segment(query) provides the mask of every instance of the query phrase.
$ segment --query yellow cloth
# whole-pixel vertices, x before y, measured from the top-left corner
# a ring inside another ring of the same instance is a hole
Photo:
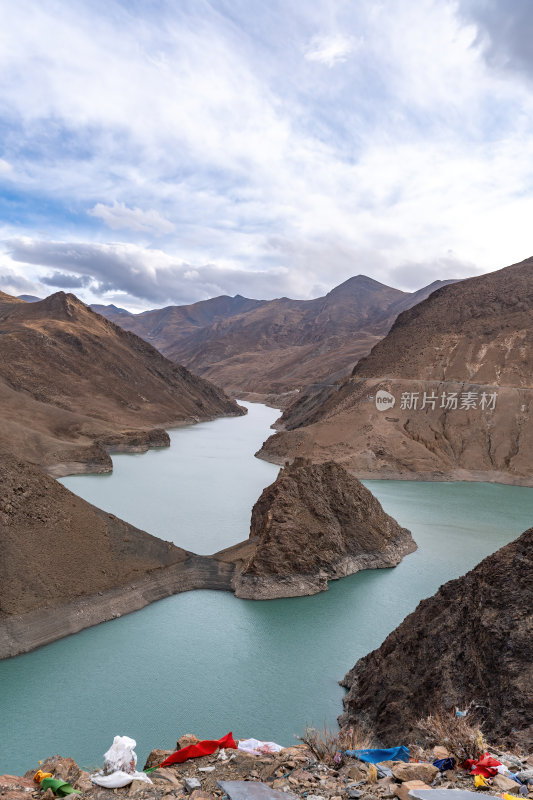
[[[476,788],[489,787],[489,785],[486,780],[484,776],[480,774],[474,776],[474,780],[475,786]]]
[[[502,793],[501,798],[502,796],[503,800],[516,800],[516,795],[512,795],[508,793]]]
[[[44,773],[39,769],[33,777],[33,781],[40,784],[41,783],[43,779],[52,777],[52,773]]]

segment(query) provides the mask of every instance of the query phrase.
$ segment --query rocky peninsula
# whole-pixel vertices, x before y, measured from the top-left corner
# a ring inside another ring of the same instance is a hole
[[[376,497],[340,465],[332,461],[318,465],[299,457],[281,469],[275,482],[266,488],[252,510],[250,534],[246,553],[240,552],[240,545],[225,552],[241,562],[235,574],[234,590],[237,597],[252,599],[266,599],[310,595],[327,589],[329,581],[364,570],[396,566],[404,556],[417,548],[409,532],[384,512]]]
[[[393,566],[416,547],[410,534],[385,513],[371,493],[335,463],[317,466],[302,462],[284,467],[275,483],[268,487],[253,508],[250,540],[211,556],[200,556],[154,537],[77,497],[41,470],[5,452],[0,460],[0,545],[4,554],[5,577],[0,586],[0,658],[14,656],[99,623],[125,614],[170,595],[195,589],[215,589],[234,592],[237,596],[260,600],[311,594],[327,589],[327,582],[359,570]]]
[[[149,534],[81,499],[37,468],[3,452],[0,459],[0,547],[3,559],[3,578],[0,584],[0,659],[17,655],[99,623],[139,609],[154,601],[178,592],[194,589],[221,589],[230,591],[235,566],[213,558],[198,556]]]

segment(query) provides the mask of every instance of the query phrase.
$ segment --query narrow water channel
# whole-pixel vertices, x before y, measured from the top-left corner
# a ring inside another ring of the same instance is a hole
[[[226,592],[197,591],[171,597],[125,617],[95,627],[25,655],[0,663],[0,772],[20,774],[50,754],[70,755],[86,768],[98,765],[116,733],[136,738],[140,763],[153,747],[173,747],[178,736],[188,731],[204,738],[216,738],[228,732],[291,744],[307,723],[333,726],[342,708],[342,691],[337,682],[358,658],[375,648],[421,599],[433,593],[442,582],[459,576],[533,524],[533,489],[491,484],[366,481],[388,512],[411,531],[420,548],[394,569],[367,571],[331,584],[328,592],[313,597],[263,602],[238,600]],[[264,487],[276,478],[277,468],[253,458],[277,413],[265,407],[251,404],[248,417],[219,420],[171,432],[172,448],[140,455],[114,457],[115,472],[109,476],[79,476],[62,480],[72,491],[144,529],[200,553],[210,553],[247,537],[251,507]]]

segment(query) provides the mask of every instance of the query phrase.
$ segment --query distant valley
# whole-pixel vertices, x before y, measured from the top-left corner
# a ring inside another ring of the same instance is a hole
[[[135,314],[113,306],[93,306],[94,310],[126,329],[132,331],[152,344],[166,356],[220,386],[228,393],[242,397],[249,393],[260,396],[250,399],[262,399],[269,395],[275,395],[273,402],[287,402],[280,395],[298,390],[307,385],[333,381],[345,376],[353,367],[387,332],[400,312],[417,304],[438,288],[454,281],[437,281],[413,293],[406,293],[359,274],[336,287],[323,297],[305,301],[282,298],[269,301],[223,296],[184,306],[173,306]]]

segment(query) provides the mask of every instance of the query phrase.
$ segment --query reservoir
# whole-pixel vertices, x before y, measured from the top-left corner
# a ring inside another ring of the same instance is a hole
[[[197,591],[170,597],[129,615],[89,629],[28,654],[0,662],[0,773],[22,774],[50,754],[72,756],[83,768],[97,767],[116,734],[136,738],[140,766],[152,748],[173,748],[178,737],[189,731],[202,738],[218,738],[231,730],[235,736],[274,740],[283,745],[292,745],[307,723],[334,728],[343,704],[338,682],[359,658],[375,648],[402,619],[444,582],[461,575],[533,524],[533,489],[484,483],[431,483],[400,481],[365,481],[387,512],[412,531],[419,548],[394,569],[368,571],[331,583],[329,591],[312,597],[267,601],[243,601],[223,592]],[[276,479],[277,467],[253,458],[279,413],[264,406],[250,404],[247,417],[221,419],[171,431],[171,447],[142,454],[113,456],[113,475],[69,477],[61,480],[72,492],[150,532],[200,554],[212,553],[248,537],[251,509],[264,487]]]

